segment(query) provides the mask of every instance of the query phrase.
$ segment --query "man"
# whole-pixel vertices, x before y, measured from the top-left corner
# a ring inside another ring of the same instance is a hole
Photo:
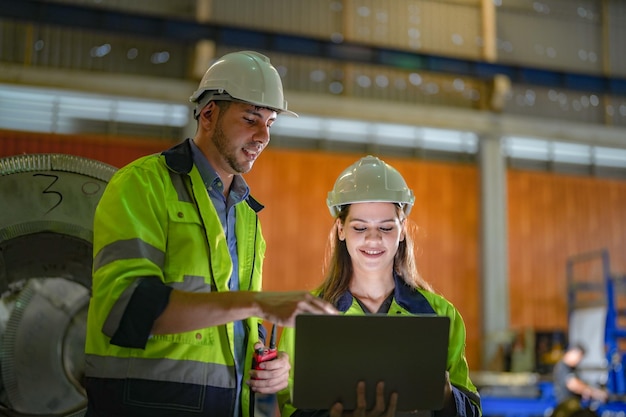
[[[585,347],[580,344],[572,344],[566,351],[560,361],[556,363],[553,369],[553,379],[555,395],[558,403],[561,404],[567,401],[578,400],[582,399],[587,400],[595,400],[605,402],[608,398],[608,394],[605,390],[591,386],[582,380],[578,374],[578,367],[585,355],[586,351]]]
[[[162,416],[250,416],[254,414],[254,393],[273,394],[287,386],[290,366],[288,355],[282,351],[274,361],[262,363],[259,370],[251,369],[253,352],[264,342],[265,333],[260,322],[263,318],[281,326],[293,326],[298,313],[337,313],[332,306],[304,292],[261,292],[261,275],[265,246],[257,213],[263,207],[249,195],[249,189],[241,174],[248,172],[270,140],[269,129],[279,113],[295,114],[287,110],[279,75],[266,56],[249,51],[226,54],[209,68],[191,98],[198,127],[194,137],[160,154],[144,157],[119,170],[111,180],[96,209],[94,224],[94,255],[92,297],[89,308],[86,341],[86,388],[88,400],[87,416],[157,417]]]

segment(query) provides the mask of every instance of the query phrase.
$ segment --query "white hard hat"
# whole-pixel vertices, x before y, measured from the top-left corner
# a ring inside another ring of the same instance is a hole
[[[334,218],[340,211],[342,206],[349,204],[363,202],[391,202],[400,204],[407,216],[414,203],[415,198],[412,190],[407,185],[401,174],[395,168],[376,157],[370,155],[362,158],[344,170],[337,179],[332,191],[328,192],[327,205]]]
[[[198,88],[189,99],[196,104],[194,111],[194,118],[198,117],[200,110],[212,100],[238,100],[262,107],[267,107],[279,113],[285,113],[297,117],[297,114],[287,109],[287,101],[284,99],[282,81],[276,69],[272,66],[268,57],[257,52],[251,51],[241,51],[224,55],[208,68],[199,84]]]

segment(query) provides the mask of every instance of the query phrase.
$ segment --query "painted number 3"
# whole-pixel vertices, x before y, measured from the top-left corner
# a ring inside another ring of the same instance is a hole
[[[47,214],[51,212],[61,204],[63,200],[63,194],[60,192],[53,189],[52,188],[59,179],[58,175],[39,173],[37,173],[32,176],[39,177],[45,177],[51,180],[45,189],[43,189],[42,193],[50,196],[53,200],[47,199],[47,200],[51,201],[52,206],[44,213]],[[88,196],[97,196],[102,188],[98,182],[89,180],[82,183],[81,190],[82,194]]]
[[[63,200],[63,195],[57,191],[51,190],[51,187],[58,181],[59,177],[56,175],[44,174],[38,173],[33,176],[47,177],[51,179],[50,183],[42,192],[42,194],[51,194],[56,196],[56,203],[52,207],[47,210],[45,214],[49,213],[53,210],[60,205]]]

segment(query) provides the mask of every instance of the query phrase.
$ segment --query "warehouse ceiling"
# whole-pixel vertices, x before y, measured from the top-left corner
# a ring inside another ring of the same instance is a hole
[[[626,95],[626,78],[546,69],[542,68],[467,59],[367,45],[346,41],[342,38],[324,39],[231,26],[167,16],[163,16],[51,1],[23,0],[16,2],[12,0],[0,0],[0,17],[36,23],[104,31],[115,34],[129,34],[174,42],[191,43],[209,39],[227,47],[248,48],[356,63],[381,65],[391,67],[429,71],[489,80],[499,74],[505,75],[514,83],[537,85],[546,87],[563,88],[603,94]]]

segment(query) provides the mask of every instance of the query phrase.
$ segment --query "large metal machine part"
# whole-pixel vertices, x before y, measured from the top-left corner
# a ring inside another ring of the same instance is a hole
[[[107,183],[116,169],[103,163],[75,156],[58,154],[37,154],[0,158],[0,415],[20,417],[27,416],[82,416],[86,400],[82,382],[87,309],[90,295],[92,261],[93,219],[95,209]]]

